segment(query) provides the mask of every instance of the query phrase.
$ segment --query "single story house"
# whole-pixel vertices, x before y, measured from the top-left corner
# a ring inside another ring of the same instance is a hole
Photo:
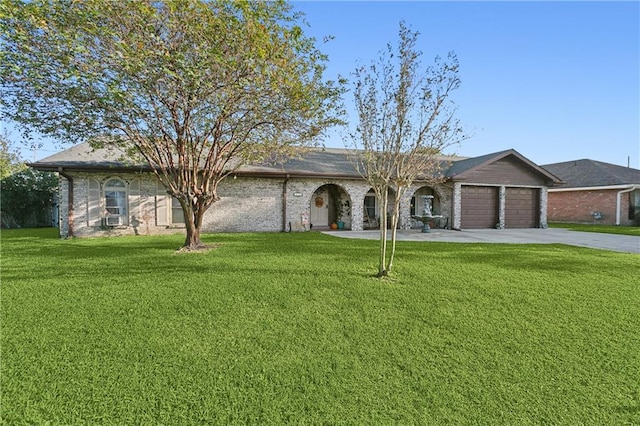
[[[640,170],[588,159],[570,161],[544,165],[543,168],[559,177],[564,183],[548,190],[548,221],[557,222],[580,223],[596,223],[612,225],[640,225]]]
[[[312,149],[299,158],[293,158],[281,164],[265,166],[253,165],[244,166],[224,180],[219,187],[220,199],[206,212],[203,226],[203,232],[294,231],[328,228],[333,222],[341,222],[344,228],[356,231],[379,227],[379,203],[370,187],[353,166],[346,149]],[[151,234],[173,232],[185,225],[180,206],[157,180],[147,165],[134,165],[120,160],[121,154],[113,150],[92,148],[85,142],[31,164],[34,169],[57,172],[59,176],[60,233],[62,237],[125,234]],[[443,216],[433,225],[455,229],[476,228],[534,228],[547,226],[547,188],[560,181],[557,177],[512,149],[473,158],[443,157],[445,182],[435,185],[416,181],[401,202],[399,227],[405,230],[423,225],[412,217],[423,213],[425,202],[430,202],[433,214]]]

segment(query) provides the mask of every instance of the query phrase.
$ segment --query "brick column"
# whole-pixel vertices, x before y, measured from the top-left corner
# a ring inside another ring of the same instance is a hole
[[[453,196],[452,211],[452,217],[451,224],[452,229],[461,229],[461,189],[462,185],[459,181],[454,184]]]
[[[547,218],[547,210],[548,196],[547,187],[541,187],[540,190],[539,200],[540,208],[539,212],[540,218],[540,225],[539,223],[540,228],[546,229],[548,227]]]
[[[504,186],[500,186],[499,189],[499,220],[498,225],[499,229],[504,229],[505,227],[505,223],[506,195],[506,187]]]

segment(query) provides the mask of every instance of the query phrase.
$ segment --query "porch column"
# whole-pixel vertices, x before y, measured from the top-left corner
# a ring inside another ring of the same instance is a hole
[[[351,231],[363,231],[364,203],[364,199],[369,187],[366,183],[355,183],[353,184],[345,185],[344,188],[347,192],[351,200]]]
[[[350,195],[352,200],[351,211],[351,231],[363,231],[363,220],[364,194],[366,194],[361,191],[351,191]]]

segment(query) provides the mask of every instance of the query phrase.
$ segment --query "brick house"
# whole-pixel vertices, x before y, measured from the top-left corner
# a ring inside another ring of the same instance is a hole
[[[204,232],[299,231],[328,228],[334,222],[354,231],[379,227],[379,204],[370,187],[357,172],[349,159],[348,151],[341,149],[317,149],[308,152],[300,158],[291,159],[281,164],[265,166],[244,166],[224,180],[219,187],[220,200],[207,211],[202,228]],[[145,165],[137,165],[121,160],[122,154],[114,150],[93,149],[85,142],[29,165],[35,169],[58,172],[59,176],[60,233],[62,237],[74,236],[171,233],[185,227],[181,209]],[[403,230],[423,226],[411,217],[423,213],[425,196],[432,197],[432,213],[444,216],[433,225],[450,228],[485,228],[546,227],[547,188],[559,180],[554,175],[511,149],[475,158],[442,157],[446,180],[438,186],[416,181],[402,201],[399,225]]]
[[[640,170],[587,159],[571,161],[545,165],[542,167],[557,176],[564,182],[548,190],[548,203],[547,212],[549,221],[554,222],[581,223],[595,223],[611,225],[640,225]]]

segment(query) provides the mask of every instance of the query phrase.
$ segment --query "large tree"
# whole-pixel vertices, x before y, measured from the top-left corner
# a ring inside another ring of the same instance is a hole
[[[300,26],[301,18],[285,1],[164,0],[88,0],[84,1],[48,0],[25,1],[4,0],[0,13],[0,35],[3,46],[0,69],[4,116],[46,134],[68,141],[89,140],[94,144],[117,144],[131,154],[144,158],[168,192],[180,202],[186,222],[186,248],[196,249],[202,246],[200,233],[204,212],[218,200],[218,186],[225,177],[245,163],[271,160],[290,154],[293,148],[315,143],[326,129],[339,123],[341,84],[322,79],[327,57],[316,48],[314,39],[305,36]]]
[[[354,97],[359,120],[352,139],[355,151],[354,161],[357,168],[371,186],[380,203],[380,254],[378,272],[379,277],[387,276],[392,271],[396,245],[396,236],[400,215],[400,204],[408,189],[418,180],[427,184],[442,181],[441,169],[443,165],[440,157],[445,149],[460,142],[466,137],[455,114],[456,109],[451,97],[452,92],[460,87],[459,66],[455,53],[449,53],[446,61],[437,56],[432,65],[422,69],[420,61],[421,52],[416,49],[418,34],[401,22],[397,48],[390,44],[371,65],[357,68],[354,74],[355,80]],[[390,210],[391,246],[389,254],[387,223],[388,210]],[[393,205],[389,209],[389,195],[392,191],[395,195]]]

